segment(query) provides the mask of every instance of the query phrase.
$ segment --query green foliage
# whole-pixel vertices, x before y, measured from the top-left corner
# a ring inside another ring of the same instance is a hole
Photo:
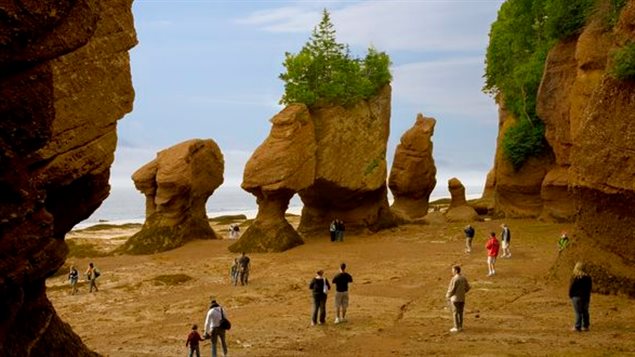
[[[549,38],[560,39],[573,35],[581,29],[594,8],[596,0],[550,0],[545,3],[545,30]]]
[[[545,132],[540,120],[536,114],[536,98],[548,52],[558,40],[574,34],[581,30],[594,8],[596,0],[507,0],[500,8],[497,19],[492,25],[490,32],[490,42],[487,50],[484,92],[493,95],[500,95],[506,107],[519,121],[517,125],[505,133],[503,149],[506,156],[518,170],[529,157],[539,155],[545,147],[544,137],[538,141],[537,134]]]
[[[545,146],[544,131],[544,126],[539,122],[534,125],[529,120],[520,120],[517,124],[507,130],[502,142],[503,152],[506,159],[511,163],[515,170],[519,170],[529,157],[534,157],[540,155],[543,151]]]
[[[608,10],[606,20],[607,25],[611,28],[616,24],[619,18],[622,9],[628,1],[626,0],[608,0]]]
[[[631,80],[635,79],[635,43],[631,42],[620,49],[615,51],[612,56],[612,66],[610,70],[611,75],[617,79],[622,80]]]
[[[335,31],[328,12],[324,10],[322,20],[314,30],[309,40],[298,54],[286,53],[283,64],[287,71],[279,76],[285,83],[285,92],[280,101],[280,104],[303,103],[309,106],[320,104],[334,104],[347,105],[372,96],[392,78],[389,70],[390,60],[386,53],[377,51],[370,47],[364,60],[351,57],[348,47],[337,42],[335,38]]]

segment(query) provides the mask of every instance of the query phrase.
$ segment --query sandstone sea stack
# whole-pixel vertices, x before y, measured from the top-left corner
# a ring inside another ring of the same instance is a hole
[[[124,0],[97,3],[90,1],[23,2],[10,0],[3,3],[0,19],[0,148],[0,343],[0,356],[94,356],[67,324],[61,321],[45,294],[45,279],[53,274],[64,263],[68,249],[64,241],[65,234],[76,224],[89,217],[108,195],[110,188],[108,182],[116,144],[116,122],[132,109],[134,95],[130,75],[128,50],[136,44],[130,1]]]
[[[130,238],[121,249],[125,252],[135,254],[148,254],[176,248],[193,239],[217,239],[216,234],[209,225],[205,206],[208,199],[223,182],[224,162],[222,153],[216,143],[212,140],[193,139],[176,145],[159,152],[156,158],[136,171],[132,177],[136,187],[146,198],[146,220],[141,230]]]
[[[451,195],[451,202],[447,212],[444,214],[449,222],[469,222],[477,220],[479,217],[475,209],[467,204],[465,193],[465,188],[461,181],[456,178],[452,178],[448,180],[448,188]]]
[[[433,145],[431,140],[436,122],[435,118],[428,118],[418,113],[414,126],[405,132],[402,136],[399,144],[396,149],[392,167],[389,178],[389,186],[394,198],[391,208],[395,214],[408,220],[424,217],[428,212],[428,205],[429,197],[436,184],[436,169],[432,155]]]
[[[387,175],[386,153],[391,111],[391,87],[387,84],[373,97],[367,100],[360,101],[350,107],[336,106],[328,106],[312,108],[311,115],[315,128],[315,135],[317,147],[315,176],[313,185],[298,192],[304,204],[299,231],[304,232],[327,232],[331,220],[338,218],[344,221],[347,230],[368,229],[372,231],[394,226],[394,219],[388,206],[386,181]]]
[[[269,135],[253,154],[247,163],[244,171],[242,188],[256,196],[258,205],[258,213],[255,220],[236,243],[230,246],[230,250],[236,252],[258,252],[283,251],[303,243],[302,238],[286,220],[285,215],[290,200],[295,193],[308,187],[314,182],[316,157],[315,129],[308,108],[303,104],[291,104],[271,119],[272,127]]]

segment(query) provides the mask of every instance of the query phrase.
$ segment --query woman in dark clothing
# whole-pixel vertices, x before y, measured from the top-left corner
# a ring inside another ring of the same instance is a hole
[[[590,323],[589,316],[589,306],[592,287],[592,279],[586,271],[584,264],[581,262],[577,262],[573,270],[573,275],[569,290],[569,294],[575,313],[575,324],[572,330],[577,331],[588,331]]]
[[[318,311],[319,313],[319,324],[324,324],[326,319],[326,303],[328,290],[330,289],[330,285],[326,277],[323,276],[324,272],[321,270],[317,272],[317,276],[313,278],[309,286],[312,291],[313,299],[314,306],[312,316],[312,321],[311,325],[315,325],[318,321]]]

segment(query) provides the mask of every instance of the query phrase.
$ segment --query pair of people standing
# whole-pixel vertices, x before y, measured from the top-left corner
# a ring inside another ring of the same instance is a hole
[[[250,268],[250,259],[243,251],[240,258],[234,258],[234,262],[230,270],[230,278],[233,285],[236,286],[240,280],[241,285],[248,285],[248,281]]]
[[[331,287],[326,277],[324,277],[324,273],[321,269],[310,283],[309,287],[312,291],[313,301],[312,326],[317,325],[319,316],[319,324],[324,324],[326,320],[326,304],[328,293]],[[335,302],[336,315],[335,322],[336,324],[347,321],[346,314],[349,302],[348,284],[353,282],[352,276],[346,272],[346,263],[340,264],[340,271],[332,280],[336,287]]]
[[[332,242],[337,241],[343,241],[344,236],[345,226],[343,221],[338,219],[336,219],[331,222],[329,229],[330,233],[330,238]]]

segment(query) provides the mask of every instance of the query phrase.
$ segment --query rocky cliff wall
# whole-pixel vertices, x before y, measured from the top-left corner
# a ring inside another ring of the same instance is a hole
[[[635,1],[630,0],[623,9],[616,26],[610,27],[600,12],[592,16],[581,33],[556,44],[548,55],[537,99],[537,113],[546,125],[546,138],[553,151],[552,157],[526,164],[519,173],[526,171],[536,179],[528,198],[522,184],[528,181],[500,171],[500,151],[497,149],[495,187],[496,209],[504,214],[515,216],[519,213],[509,210],[510,205],[528,207],[527,202],[533,202],[532,216],[558,220],[575,220],[575,228],[571,245],[562,252],[553,271],[562,279],[568,278],[576,261],[587,261],[594,279],[594,291],[610,293],[625,293],[635,297],[635,241],[632,236],[635,223],[635,121],[635,80],[616,80],[611,73],[613,58],[610,54],[635,40]],[[507,196],[511,205],[500,199]],[[501,186],[506,179],[511,183]]]
[[[116,122],[132,109],[133,93],[130,76],[128,50],[136,44],[130,0],[61,0],[53,2],[29,2],[8,0],[0,4],[0,122],[0,356],[31,356],[59,355],[88,356],[94,355],[56,314],[46,296],[45,280],[63,264],[68,250],[64,241],[65,233],[95,210],[109,193],[108,178],[116,143]]]
[[[539,216],[543,209],[543,202],[541,198],[541,190],[543,181],[546,175],[553,166],[553,153],[548,148],[542,156],[538,158],[533,157],[527,160],[519,170],[515,170],[510,162],[504,158],[502,148],[502,140],[507,130],[517,122],[517,118],[507,111],[501,100],[496,100],[499,104],[499,130],[493,171],[488,174],[488,182],[493,182],[493,196],[495,215],[520,218],[535,217]]]

